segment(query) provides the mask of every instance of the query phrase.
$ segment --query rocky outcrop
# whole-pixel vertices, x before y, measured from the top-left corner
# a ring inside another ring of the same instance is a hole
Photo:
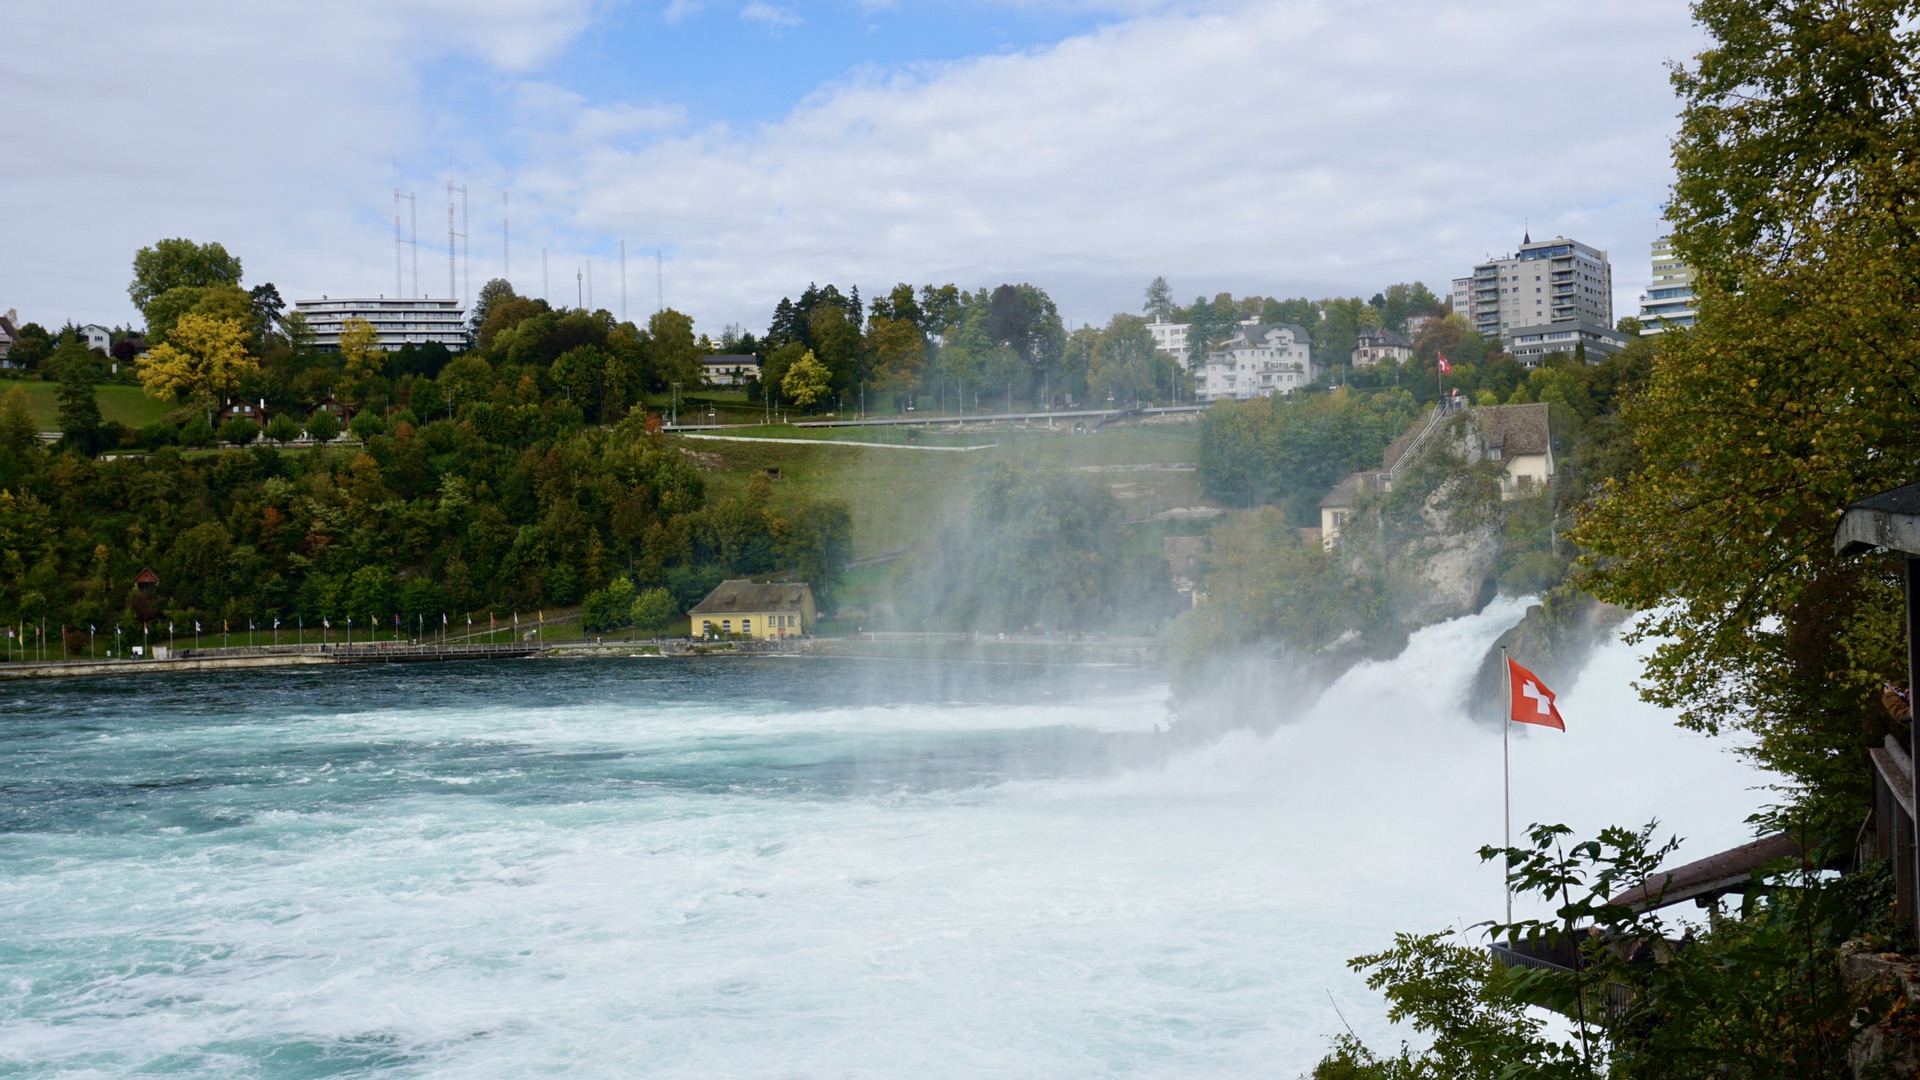
[[[1854,1080],[1882,1080],[1920,1076],[1920,1009],[1916,1009],[1916,994],[1920,992],[1920,957],[1874,951],[1861,942],[1850,942],[1841,949],[1841,970],[1853,1000],[1872,1003],[1879,1019],[1860,1028],[1848,1052],[1848,1063]]]
[[[1548,684],[1563,691],[1570,688],[1596,648],[1611,638],[1632,613],[1626,609],[1602,602],[1580,593],[1557,600],[1551,609],[1540,603],[1529,608],[1522,620],[1496,640],[1482,659],[1475,683],[1473,700],[1497,701],[1504,688],[1504,673],[1500,665],[1503,653],[1530,670]]]

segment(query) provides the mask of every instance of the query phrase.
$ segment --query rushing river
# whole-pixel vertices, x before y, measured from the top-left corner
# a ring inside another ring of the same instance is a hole
[[[1399,659],[1353,670],[1298,725],[1169,755],[1154,731],[1167,720],[1166,687],[1131,669],[822,660],[618,660],[328,669],[0,686],[0,1072],[9,1075],[887,1077],[1293,1077],[1310,1067],[1345,1021],[1376,1044],[1396,1045],[1380,1003],[1342,962],[1406,931],[1463,926],[1499,914],[1500,886],[1472,852],[1501,834],[1498,728],[1468,722],[1461,699],[1472,663],[1521,610],[1504,600],[1477,616],[1422,631]],[[1515,738],[1515,821],[1562,820],[1583,830],[1660,816],[1694,858],[1743,840],[1762,777],[1631,697],[1632,653],[1611,645],[1560,698],[1571,729]]]

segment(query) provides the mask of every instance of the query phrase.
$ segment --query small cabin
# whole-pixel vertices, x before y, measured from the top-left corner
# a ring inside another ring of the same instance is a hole
[[[323,413],[330,414],[340,421],[343,426],[351,420],[353,413],[352,408],[330,395],[308,409],[308,419]]]
[[[136,576],[133,583],[137,590],[144,593],[151,593],[159,587],[160,580],[156,573],[149,568],[142,568]]]
[[[689,611],[692,633],[699,637],[744,637],[766,640],[801,636],[811,631],[817,613],[809,585],[803,582],[761,584],[742,579],[724,581]]]

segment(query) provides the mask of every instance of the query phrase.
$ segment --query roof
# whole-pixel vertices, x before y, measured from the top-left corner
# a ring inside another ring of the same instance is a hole
[[[157,584],[160,580],[157,575],[149,568],[143,568],[136,576],[134,580],[135,584]]]
[[[1801,844],[1786,833],[1777,833],[1749,843],[1667,871],[1657,871],[1642,883],[1610,898],[1608,904],[1639,910],[1658,908],[1698,897],[1713,897],[1742,888],[1751,878],[1754,871],[1775,860],[1799,857],[1803,851]]]
[[[1390,444],[1383,454],[1382,469],[1389,472],[1394,470],[1399,460],[1409,449],[1413,443],[1426,428],[1432,415],[1430,410],[1422,415]]]
[[[1386,471],[1352,473],[1341,481],[1318,505],[1322,508],[1351,508],[1360,493],[1385,490],[1390,479]]]
[[[761,364],[760,358],[752,354],[716,354],[702,357],[703,366],[720,366],[729,367],[750,366],[757,367]]]
[[[1835,533],[1836,554],[1851,555],[1875,548],[1885,548],[1920,556],[1920,481],[1861,499],[1848,506]]]
[[[1251,347],[1263,344],[1267,333],[1278,330],[1290,331],[1296,344],[1311,346],[1311,337],[1307,330],[1295,324],[1281,322],[1267,323],[1242,324],[1236,328],[1235,337],[1243,339]],[[1218,348],[1225,349],[1231,348],[1234,338],[1230,338]]]
[[[1525,454],[1548,454],[1551,448],[1550,403],[1536,403],[1524,405],[1482,406],[1472,410],[1486,446],[1500,446],[1504,457]]]
[[[785,583],[759,584],[745,579],[725,580],[689,611],[689,615],[705,615],[772,612],[801,612],[810,597],[810,586],[805,583]]]
[[[1412,348],[1412,342],[1404,335],[1388,328],[1364,328],[1357,334],[1356,347],[1369,343],[1374,347],[1385,346]]]

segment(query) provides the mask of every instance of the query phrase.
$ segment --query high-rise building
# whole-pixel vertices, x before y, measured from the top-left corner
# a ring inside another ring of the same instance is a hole
[[[458,300],[444,299],[347,298],[338,300],[324,297],[318,300],[301,300],[294,304],[295,309],[306,316],[316,348],[337,349],[344,322],[351,318],[360,318],[372,324],[378,336],[377,348],[393,352],[408,344],[420,345],[438,343],[453,351],[464,349],[467,343],[465,313]]]
[[[1477,332],[1490,340],[1498,340],[1525,364],[1551,352],[1571,351],[1583,344],[1589,356],[1609,354],[1625,346],[1627,339],[1613,329],[1611,266],[1606,252],[1564,237],[1535,242],[1527,236],[1516,253],[1477,264],[1470,279],[1455,279],[1455,309],[1468,317]],[[1461,311],[1461,292],[1464,284],[1467,310]]]
[[[1655,239],[1651,246],[1652,276],[1648,292],[1642,296],[1639,315],[1642,335],[1655,335],[1666,330],[1693,326],[1697,317],[1697,300],[1693,285],[1693,272],[1676,251],[1670,234]]]

